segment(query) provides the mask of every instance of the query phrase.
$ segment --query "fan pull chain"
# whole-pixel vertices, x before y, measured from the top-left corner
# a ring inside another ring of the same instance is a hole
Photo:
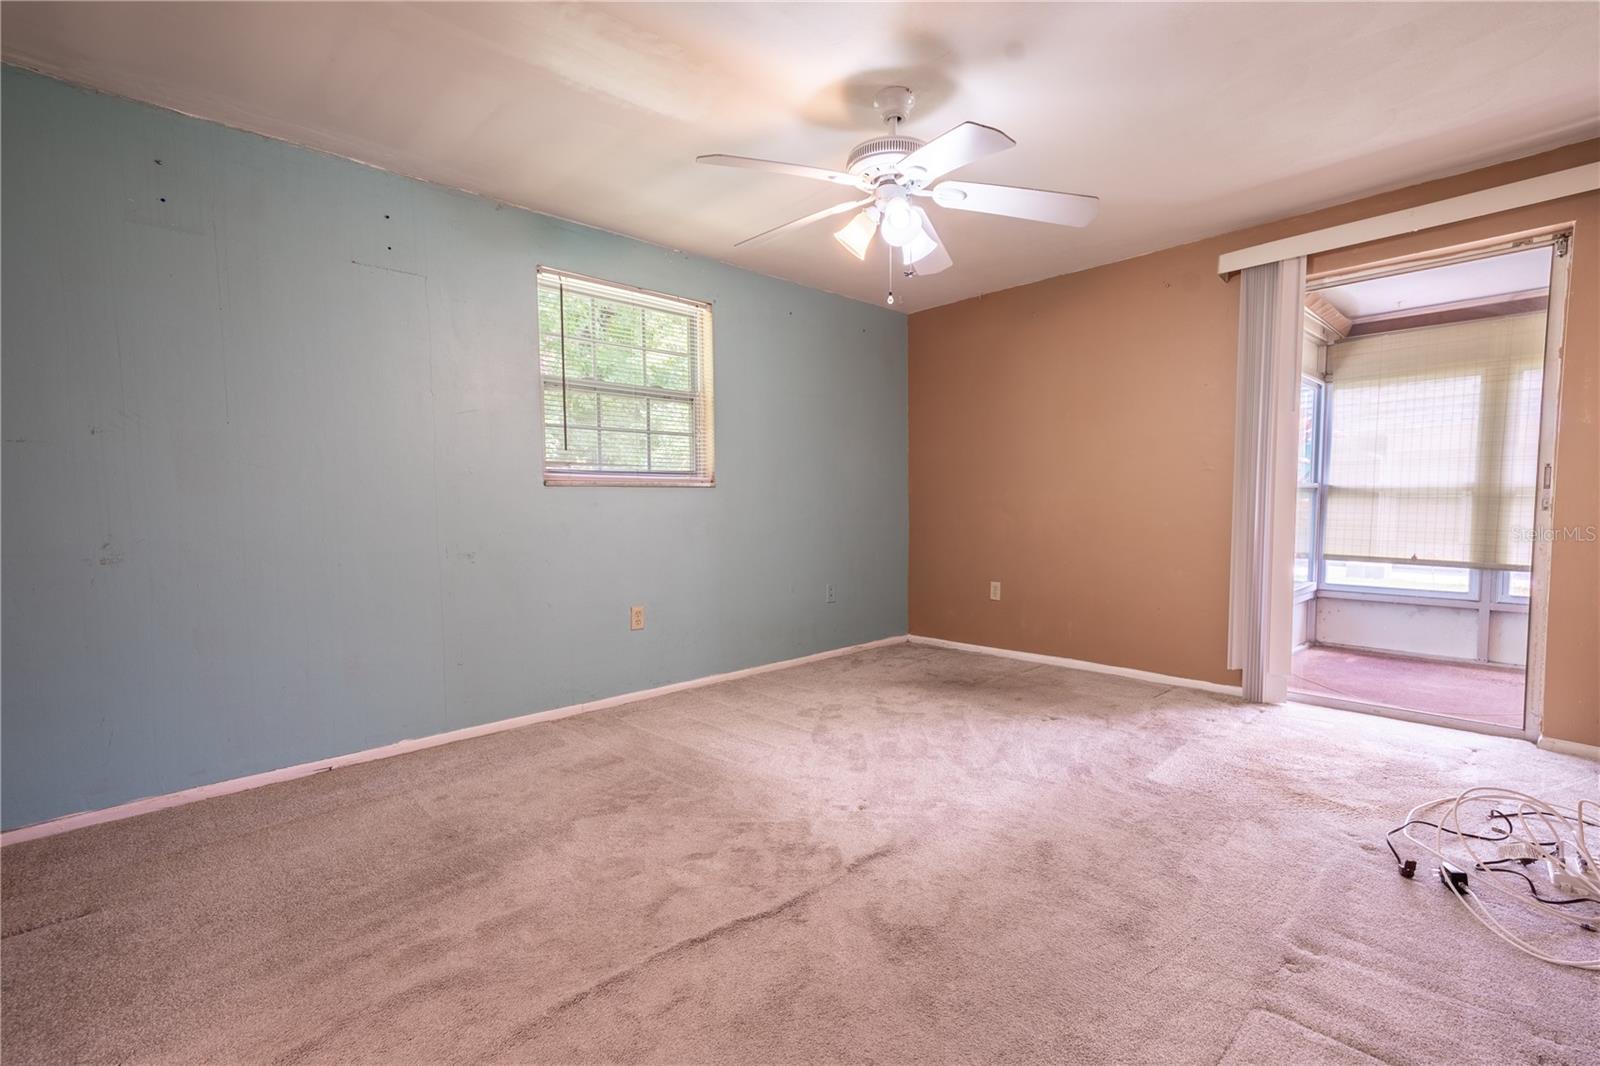
[[[887,304],[891,306],[895,303],[894,287],[895,269],[895,247],[886,244],[888,253],[889,279],[887,299]]]

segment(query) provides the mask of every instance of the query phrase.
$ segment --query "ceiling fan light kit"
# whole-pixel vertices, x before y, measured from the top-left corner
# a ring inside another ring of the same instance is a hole
[[[895,248],[902,248],[920,233],[922,224],[917,212],[909,202],[905,193],[892,185],[880,192],[880,202],[882,209],[880,232],[887,244]]]
[[[865,199],[842,203],[763,232],[736,245],[754,244],[858,208],[854,217],[833,235],[856,259],[864,261],[874,235],[881,236],[889,249],[892,279],[896,250],[905,277],[927,276],[948,268],[953,262],[925,210],[912,202],[912,197],[928,198],[938,207],[1079,227],[1090,223],[1098,210],[1097,197],[999,185],[950,181],[932,184],[960,167],[1014,146],[1015,142],[998,129],[967,121],[926,143],[898,132],[914,106],[915,96],[907,87],[891,86],[879,91],[873,104],[890,131],[856,145],[849,154],[843,171],[729,155],[698,156],[701,163],[770,171],[848,186],[867,194]],[[886,302],[895,303],[892,286]]]
[[[900,246],[902,260],[908,267],[923,262],[939,247],[939,243],[932,229],[932,224],[924,209],[918,207],[913,209],[917,219],[917,226],[911,238]]]
[[[877,207],[867,207],[858,213],[842,228],[833,235],[856,259],[864,261],[866,253],[879,222],[879,213]]]

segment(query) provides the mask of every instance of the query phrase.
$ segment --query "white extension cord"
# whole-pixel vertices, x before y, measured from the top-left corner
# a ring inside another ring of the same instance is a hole
[[[1503,924],[1483,901],[1490,896],[1593,931],[1600,923],[1592,908],[1586,916],[1570,913],[1570,909],[1535,899],[1523,879],[1499,877],[1485,864],[1507,859],[1526,860],[1533,864],[1512,869],[1544,870],[1552,893],[1600,900],[1600,868],[1596,864],[1585,830],[1593,830],[1600,840],[1600,803],[1579,799],[1576,808],[1553,804],[1520,792],[1490,787],[1479,787],[1416,806],[1407,817],[1407,823],[1422,821],[1436,824],[1429,841],[1426,827],[1409,826],[1401,831],[1410,843],[1442,863],[1468,872],[1470,887],[1450,892],[1483,926],[1532,957],[1555,964],[1600,971],[1600,956],[1576,959],[1556,957],[1534,947]],[[1509,834],[1502,841],[1475,840],[1464,834],[1491,835],[1503,829]],[[1489,819],[1490,811],[1499,811],[1512,817]],[[1594,937],[1600,946],[1600,931]]]

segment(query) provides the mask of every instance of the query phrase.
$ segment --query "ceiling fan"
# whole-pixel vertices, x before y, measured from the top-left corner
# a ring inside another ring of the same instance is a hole
[[[736,247],[759,243],[827,218],[855,211],[855,216],[833,235],[857,259],[864,260],[875,233],[890,247],[891,283],[887,302],[894,304],[892,279],[896,251],[905,277],[932,275],[954,264],[927,214],[914,200],[922,197],[941,207],[1079,227],[1087,225],[1096,215],[1099,202],[1097,197],[1016,187],[939,179],[963,166],[1014,146],[1015,142],[1001,130],[967,121],[927,143],[898,132],[916,100],[910,89],[894,85],[879,92],[874,102],[890,132],[863,142],[850,151],[844,171],[723,154],[699,155],[699,163],[762,170],[825,181],[866,193],[865,198],[848,201],[773,228],[739,242]]]

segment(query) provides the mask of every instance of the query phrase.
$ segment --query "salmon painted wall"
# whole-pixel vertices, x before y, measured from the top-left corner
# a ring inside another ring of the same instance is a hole
[[[909,332],[911,547],[909,561],[909,622],[914,634],[1085,660],[1228,684],[1240,680],[1225,664],[1239,281],[1218,279],[1216,257],[1225,251],[1449,197],[1600,159],[1600,141],[1589,142],[915,314]],[[1600,525],[1600,194],[1587,194],[1312,258],[1310,272],[1326,271],[1568,222],[1575,224],[1561,413],[1555,526],[1582,531]],[[1591,745],[1600,740],[1600,544],[1581,536],[1556,542],[1553,555],[1545,734]],[[991,580],[1002,581],[1002,600],[988,599]]]

